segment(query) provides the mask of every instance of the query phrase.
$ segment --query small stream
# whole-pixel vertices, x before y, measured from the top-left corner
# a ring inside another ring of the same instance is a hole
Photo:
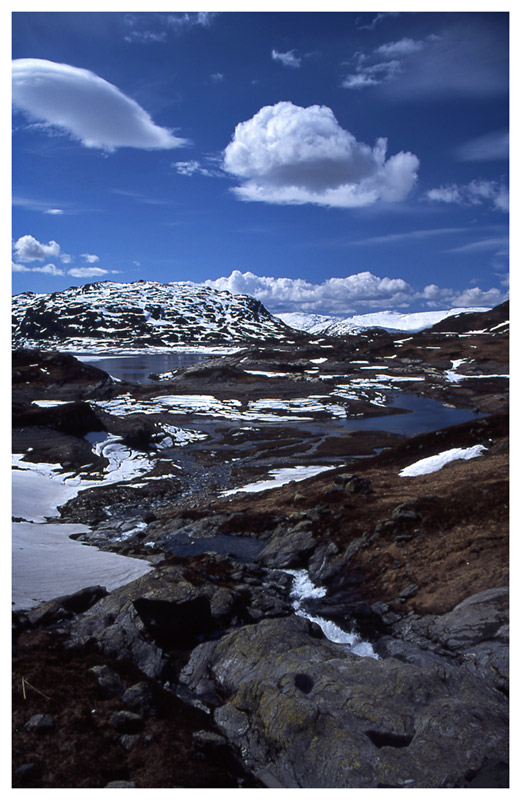
[[[378,656],[370,643],[365,641],[355,632],[347,633],[334,623],[319,616],[312,616],[305,609],[304,604],[306,599],[324,597],[327,592],[326,588],[313,585],[306,570],[296,570],[284,569],[286,573],[293,576],[293,582],[290,596],[293,600],[293,607],[297,615],[305,618],[318,625],[328,640],[332,642],[344,645],[352,652],[357,655],[378,660]]]

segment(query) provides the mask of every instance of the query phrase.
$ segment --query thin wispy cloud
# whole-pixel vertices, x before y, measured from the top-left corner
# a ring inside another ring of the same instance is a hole
[[[368,22],[364,22],[361,18],[356,18],[356,26],[358,30],[374,30],[376,26],[381,24],[385,20],[391,17],[396,17],[400,16],[400,12],[380,12],[374,16],[372,20]]]
[[[127,13],[124,18],[125,33],[123,37],[127,43],[154,44],[165,42],[170,34],[179,35],[198,27],[207,28],[211,26],[217,14],[216,12],[155,13],[154,13]]]
[[[509,156],[509,131],[497,131],[471,140],[461,145],[455,152],[456,158],[461,161],[475,162],[499,160],[506,160]]]
[[[72,212],[67,209],[57,207],[48,202],[14,195],[12,198],[12,205],[34,211],[49,215],[59,215]]]
[[[433,238],[450,234],[454,234],[469,233],[469,227],[449,227],[447,228],[423,229],[369,237],[362,239],[351,241],[350,244],[359,245],[389,244],[414,240],[422,240],[428,238]]]
[[[474,253],[486,251],[494,251],[499,255],[508,255],[509,239],[507,235],[502,237],[493,237],[472,242],[453,248],[446,250],[446,252],[453,253]]]
[[[374,52],[379,55],[392,58],[409,55],[417,52],[423,49],[425,43],[421,41],[416,41],[406,37],[398,41],[387,43],[376,48]]]
[[[359,89],[378,86],[390,97],[403,98],[434,96],[469,96],[476,97],[503,94],[508,91],[508,56],[502,37],[494,28],[474,19],[466,24],[455,24],[438,33],[433,33],[421,40],[414,40],[408,37],[382,44],[370,52],[356,53],[354,70],[343,77],[340,85],[348,89]]]
[[[296,56],[294,49],[286,52],[279,52],[273,49],[271,53],[271,57],[274,61],[278,61],[285,66],[291,68],[296,68],[298,69],[301,65],[302,59]]]
[[[170,130],[157,126],[147,112],[136,102],[124,94],[114,85],[88,70],[40,59],[24,58],[13,61],[13,102],[16,109],[26,114],[30,120],[39,120],[52,129],[62,131],[89,148],[96,148],[109,152],[125,147],[154,150],[178,148],[187,144],[187,140],[174,136]]]
[[[184,30],[199,26],[206,28],[210,27],[217,15],[217,12],[186,12],[184,13],[174,13],[166,15],[166,24],[175,30]]]
[[[190,177],[199,174],[208,177],[222,177],[223,173],[220,171],[213,169],[209,169],[205,167],[197,160],[192,160],[188,161],[184,161],[172,162],[171,166],[173,166],[178,174]]]
[[[447,204],[454,204],[462,206],[478,206],[485,205],[502,212],[507,212],[509,208],[509,193],[506,185],[498,181],[476,179],[465,185],[450,184],[428,190],[425,194],[425,198],[432,202]]]
[[[171,205],[168,201],[158,198],[152,196],[148,196],[135,191],[124,190],[116,188],[111,188],[111,193],[130,199],[136,202],[148,205],[157,205],[161,206],[166,205]]]
[[[265,106],[250,119],[237,125],[233,138],[224,153],[223,169],[242,180],[242,184],[232,190],[240,200],[299,205],[308,203],[332,207],[352,208],[371,205],[380,201],[391,203],[402,201],[409,193],[415,184],[419,162],[416,156],[405,151],[386,158],[387,140],[379,137],[373,147],[358,141],[351,133],[340,126],[331,109],[325,106],[300,107],[288,102],[280,102],[273,106]]]

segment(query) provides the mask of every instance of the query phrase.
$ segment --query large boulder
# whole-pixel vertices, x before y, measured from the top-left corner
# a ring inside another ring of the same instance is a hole
[[[215,642],[208,642],[195,649],[180,677],[194,695],[220,697],[221,705],[214,710],[215,721],[231,743],[240,749],[245,764],[257,774],[268,775],[271,785],[308,788],[368,788],[372,787],[427,788],[464,786],[487,765],[501,765],[507,761],[508,734],[507,723],[508,704],[504,696],[464,669],[433,662],[422,667],[391,658],[383,660],[358,657],[342,646],[318,637],[314,627],[301,618],[289,617],[243,627]]]
[[[275,617],[290,614],[289,586],[291,579],[289,575],[240,564],[224,556],[209,555],[182,560],[177,564],[164,564],[135,581],[113,591],[90,608],[87,613],[76,619],[70,629],[70,644],[81,646],[91,641],[108,657],[131,662],[151,678],[162,678],[170,653],[191,650],[200,642],[214,637],[227,627],[237,627],[264,617]]]

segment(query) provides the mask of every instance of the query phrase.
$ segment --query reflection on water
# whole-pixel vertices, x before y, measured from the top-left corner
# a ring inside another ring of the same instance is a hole
[[[112,376],[121,380],[137,383],[144,383],[151,382],[148,374],[168,372],[180,368],[189,366],[213,357],[209,352],[176,352],[172,353],[136,354],[106,357],[95,356],[75,355],[79,360],[103,370]]]
[[[379,417],[369,417],[345,420],[342,424],[343,429],[367,431],[372,430],[378,430],[405,435],[413,435],[431,432],[446,427],[466,422],[470,420],[485,416],[468,409],[454,408],[434,399],[400,392],[395,392],[389,399],[389,406],[407,410],[408,413],[391,415]]]
[[[329,435],[334,435],[336,429],[360,431],[370,431],[377,430],[405,435],[415,435],[429,432],[484,416],[467,409],[452,408],[436,400],[403,392],[392,387],[386,392],[389,406],[407,410],[408,413],[346,419],[334,418],[327,422],[308,423],[285,420],[283,424],[292,426],[300,425],[304,428]],[[91,356],[76,356],[81,360],[100,368],[119,379],[137,383],[150,382],[149,374],[166,372],[198,363],[213,357],[207,352],[193,351],[189,352],[159,353],[109,357]],[[214,420],[205,420],[198,416],[198,427],[213,428]],[[248,420],[246,424],[251,425],[253,421],[257,427],[281,423],[275,418],[273,423]]]

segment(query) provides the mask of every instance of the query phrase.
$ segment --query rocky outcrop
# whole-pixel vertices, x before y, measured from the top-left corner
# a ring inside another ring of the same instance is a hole
[[[503,696],[466,670],[435,662],[419,666],[392,658],[380,660],[355,656],[342,647],[320,638],[307,621],[294,617],[263,621],[231,633],[216,642],[208,642],[195,649],[181,676],[196,698],[210,693],[222,699],[213,716],[230,742],[239,747],[245,764],[255,773],[267,774],[284,787],[321,788],[367,788],[371,787],[426,788],[465,786],[487,763],[502,764],[506,761],[507,702]]]
[[[410,645],[443,655],[502,692],[508,692],[509,670],[509,587],[499,587],[478,593],[467,598],[446,614],[435,616],[419,616],[412,613],[394,623],[391,627],[394,636],[400,639],[401,645],[391,640],[382,640],[377,647],[378,652],[392,654],[409,661]],[[405,641],[406,648],[402,649]]]
[[[290,576],[256,567],[241,565],[226,557],[210,554],[193,560],[192,567],[173,564],[160,565],[155,571],[124,587],[115,590],[94,605],[70,627],[70,646],[84,646],[89,642],[95,643],[98,649],[109,657],[132,662],[145,674],[153,678],[165,677],[170,655],[189,650],[202,640],[214,637],[221,631],[261,619],[286,615],[292,611],[289,596]]]

